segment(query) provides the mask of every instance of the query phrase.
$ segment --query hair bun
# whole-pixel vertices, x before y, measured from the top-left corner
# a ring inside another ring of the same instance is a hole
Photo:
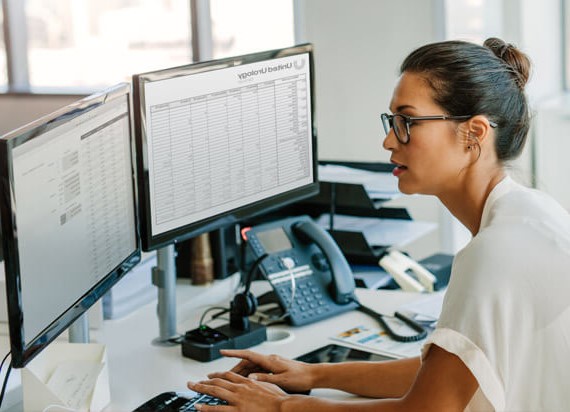
[[[484,46],[490,49],[495,55],[506,63],[512,71],[512,73],[518,86],[523,90],[529,78],[531,64],[528,56],[513,45],[498,38],[489,38],[484,42]]]

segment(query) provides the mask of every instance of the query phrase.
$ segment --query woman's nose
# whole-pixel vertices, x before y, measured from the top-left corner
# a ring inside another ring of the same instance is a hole
[[[395,147],[397,143],[397,140],[393,129],[390,129],[388,133],[384,139],[383,140],[382,145],[385,150],[392,151]]]

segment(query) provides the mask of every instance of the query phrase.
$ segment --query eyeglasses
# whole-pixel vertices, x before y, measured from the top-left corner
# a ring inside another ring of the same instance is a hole
[[[443,115],[421,116],[409,116],[401,114],[390,115],[386,113],[381,114],[381,119],[387,136],[391,128],[393,129],[396,137],[400,143],[405,144],[409,143],[410,139],[410,127],[415,121],[432,120],[466,120],[474,116],[471,115],[463,115],[459,116]],[[489,121],[490,125],[494,128],[497,127],[497,123]]]

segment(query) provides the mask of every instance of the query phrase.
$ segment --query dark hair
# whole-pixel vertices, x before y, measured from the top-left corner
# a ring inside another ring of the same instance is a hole
[[[524,88],[530,73],[530,61],[526,55],[512,45],[496,38],[488,38],[482,46],[462,41],[446,41],[426,45],[415,50],[405,59],[400,68],[401,73],[410,72],[422,74],[432,89],[434,99],[449,115],[485,115],[497,124],[495,149],[499,160],[504,161],[516,158],[521,152],[525,143],[530,124],[529,110]]]

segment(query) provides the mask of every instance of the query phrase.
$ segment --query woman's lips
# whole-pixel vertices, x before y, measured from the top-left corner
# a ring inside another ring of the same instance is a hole
[[[399,176],[408,169],[407,168],[407,167],[401,164],[392,161],[392,162],[394,165],[395,166],[392,172],[394,176],[398,177]]]

